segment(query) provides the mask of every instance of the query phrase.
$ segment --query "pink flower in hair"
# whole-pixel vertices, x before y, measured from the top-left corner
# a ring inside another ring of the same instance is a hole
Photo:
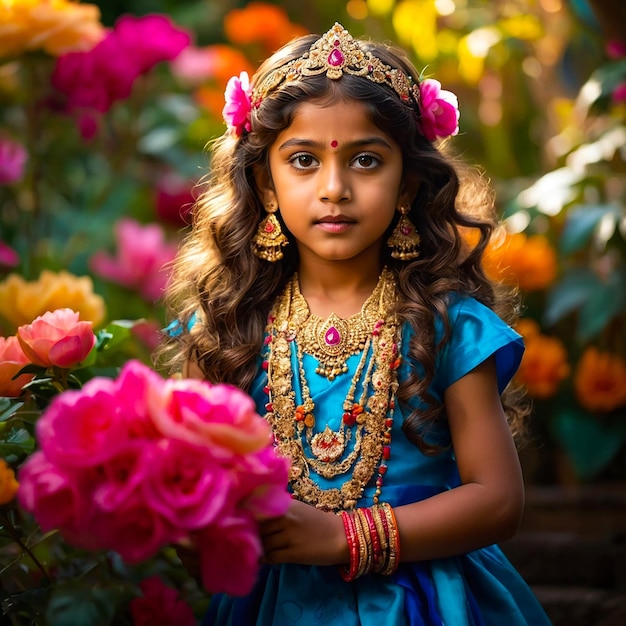
[[[250,131],[251,92],[248,73],[242,71],[238,77],[234,76],[230,78],[227,84],[224,96],[226,102],[222,112],[223,117],[230,131],[240,137],[244,130]]]
[[[420,84],[420,106],[421,116],[419,122],[422,133],[427,140],[434,141],[437,137],[442,138],[458,134],[460,113],[458,107],[458,100],[455,94],[446,90],[442,90],[440,82],[433,79],[425,79]]]

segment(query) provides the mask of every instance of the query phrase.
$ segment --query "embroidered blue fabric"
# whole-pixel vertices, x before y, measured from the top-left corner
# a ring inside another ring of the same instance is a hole
[[[212,599],[202,626],[549,626],[550,622],[532,592],[496,545],[455,557],[414,563],[402,563],[393,576],[369,575],[348,583],[342,581],[337,568],[288,564],[262,567],[254,588],[248,596],[239,598],[216,594]],[[437,372],[430,391],[440,400],[446,388],[491,356],[495,356],[500,390],[504,388],[518,367],[524,349],[521,337],[490,310],[472,298],[454,295],[449,306],[451,339],[437,357]],[[394,506],[419,501],[460,485],[459,475],[451,447],[435,456],[426,456],[408,441],[400,429],[406,414],[397,408],[392,432],[392,453],[381,498]],[[330,381],[314,374],[315,359],[305,354],[304,366],[317,414],[327,416],[330,428],[338,430],[342,404],[358,361],[358,355],[348,359],[349,373]],[[261,369],[251,393],[262,413],[265,400],[266,374]],[[447,424],[443,421],[427,433],[429,439],[445,446],[451,442]],[[375,486],[366,487],[360,506],[371,506]],[[317,481],[323,487],[338,486],[342,478]],[[407,357],[409,328],[403,335],[402,353]],[[409,364],[406,357],[399,371],[400,378],[407,373]],[[296,387],[296,400],[301,401],[300,390]],[[444,332],[441,323],[436,332]]]

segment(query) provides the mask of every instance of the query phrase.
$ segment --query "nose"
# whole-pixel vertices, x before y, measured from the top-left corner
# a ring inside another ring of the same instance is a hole
[[[325,163],[320,169],[319,174],[319,197],[322,201],[334,203],[346,202],[351,199],[351,191],[348,173],[339,161],[333,160]]]

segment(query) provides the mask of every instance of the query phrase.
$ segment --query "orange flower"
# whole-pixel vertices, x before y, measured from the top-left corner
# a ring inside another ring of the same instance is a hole
[[[525,386],[530,396],[540,399],[546,399],[555,394],[561,381],[569,375],[570,369],[567,359],[567,353],[561,341],[557,338],[541,334],[537,323],[533,320],[523,319],[518,322],[515,329],[524,337],[526,349],[519,368],[515,377],[517,381]]]
[[[16,495],[19,485],[15,477],[15,473],[8,465],[4,459],[0,459],[0,505],[9,503]]]
[[[547,287],[554,281],[557,271],[557,257],[554,249],[544,235],[535,235],[528,237],[524,233],[506,234],[502,242],[493,242],[486,249],[483,262],[486,273],[493,279],[502,281],[508,284],[517,285],[524,291],[531,291]]]
[[[0,337],[0,396],[5,397],[18,397],[21,393],[23,386],[32,380],[35,374],[23,374],[13,381],[13,377],[26,365],[30,363],[30,361],[23,351],[16,336],[6,337]]]
[[[4,281],[0,282],[0,315],[16,327],[28,324],[48,311],[68,307],[79,313],[82,320],[91,321],[95,327],[105,319],[105,309],[103,297],[93,293],[93,281],[89,276],[79,277],[64,271],[56,273],[44,269],[37,281],[27,282],[19,274],[10,274]]]
[[[42,50],[54,56],[59,56],[68,52],[86,50],[92,47],[104,37],[105,30],[100,21],[100,11],[97,5],[89,4],[82,5],[77,2],[66,0],[6,0],[0,3],[0,58],[20,55],[28,51]]]
[[[224,28],[226,35],[230,41],[238,45],[246,45],[254,43],[262,43],[268,52],[272,52],[279,48],[293,38],[309,32],[301,26],[291,23],[286,12],[279,6],[263,2],[252,2],[244,8],[231,10],[224,18]]]
[[[626,363],[619,356],[606,352],[600,352],[596,347],[592,346],[585,350],[577,366],[574,381],[575,392],[580,405],[591,411],[611,411],[626,404]]]

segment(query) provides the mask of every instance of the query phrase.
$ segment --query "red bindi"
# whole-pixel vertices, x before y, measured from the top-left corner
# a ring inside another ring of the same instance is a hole
[[[334,140],[332,140],[330,144],[332,148],[336,148],[338,145],[338,141]]]

